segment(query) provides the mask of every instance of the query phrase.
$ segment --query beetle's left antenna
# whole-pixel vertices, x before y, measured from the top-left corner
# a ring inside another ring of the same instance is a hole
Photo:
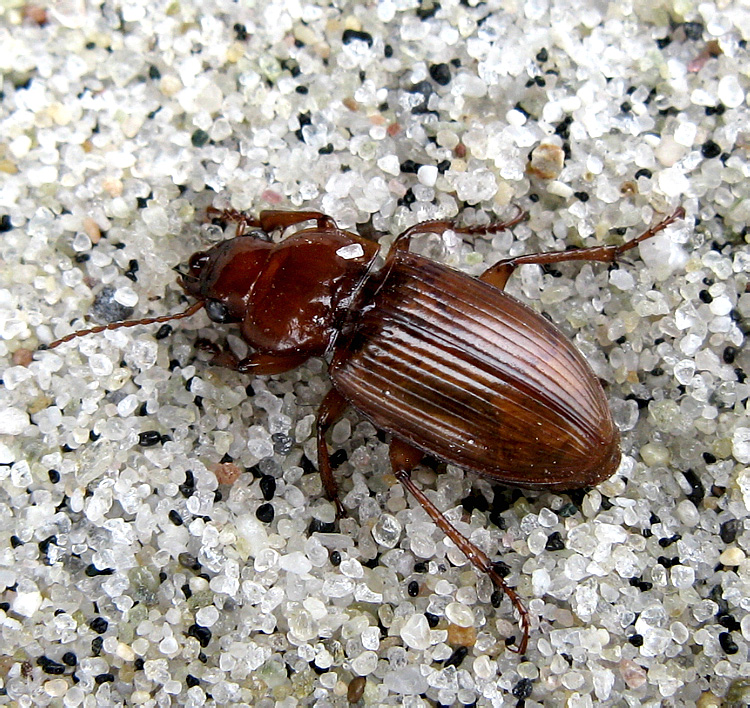
[[[41,345],[38,349],[43,350],[53,349],[59,345],[70,341],[76,338],[108,330],[112,330],[140,325],[146,325],[156,323],[162,323],[174,320],[190,317],[204,307],[204,301],[199,301],[180,313],[136,320],[129,320],[112,323],[74,332],[47,345]]]

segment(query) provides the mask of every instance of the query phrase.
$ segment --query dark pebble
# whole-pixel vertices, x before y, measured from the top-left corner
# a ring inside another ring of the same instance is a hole
[[[62,662],[67,665],[71,667],[77,665],[77,655],[73,652],[69,651],[62,655]]]
[[[197,558],[192,554],[185,552],[183,552],[178,555],[178,561],[182,567],[196,572],[201,569],[201,565]]]
[[[686,37],[691,40],[695,41],[700,40],[703,34],[704,28],[703,23],[692,21],[694,22],[687,22],[683,23],[683,27]]]
[[[696,473],[691,468],[683,472],[684,477],[691,487],[691,491],[686,495],[689,500],[693,502],[696,506],[700,504],[705,497],[705,488],[702,482]]]
[[[725,544],[730,544],[734,542],[736,538],[738,529],[738,523],[737,519],[730,519],[720,525],[720,537]]]
[[[102,617],[98,617],[90,622],[90,628],[98,634],[102,634],[106,632],[108,628],[108,621]]]
[[[363,696],[366,685],[366,677],[360,676],[352,679],[348,686],[347,697],[348,702],[352,704],[357,703]]]
[[[701,153],[704,158],[709,159],[718,157],[721,153],[721,149],[718,144],[711,140],[707,140],[701,147]]]
[[[445,63],[430,65],[429,71],[431,78],[437,83],[442,86],[447,85],[451,80],[451,73],[449,65]]]
[[[549,551],[556,551],[563,550],[565,547],[564,540],[563,540],[560,532],[555,531],[549,535],[545,547],[545,549]]]
[[[345,45],[357,40],[366,42],[371,48],[373,44],[373,36],[366,32],[349,29],[343,31],[342,40]]]
[[[193,623],[187,630],[187,635],[196,638],[201,646],[203,648],[207,647],[211,640],[212,634],[210,629]]]
[[[533,685],[531,680],[525,678],[518,681],[512,690],[513,697],[523,700],[530,697],[533,689]]]
[[[143,447],[150,447],[159,444],[161,441],[161,435],[158,431],[154,430],[144,431],[139,434],[139,445]]]
[[[730,632],[723,632],[719,634],[719,641],[722,648],[726,654],[731,655],[736,654],[739,649]]]
[[[191,137],[191,142],[194,147],[199,148],[204,146],[209,140],[209,136],[207,132],[201,129],[196,129]]]
[[[111,575],[115,572],[113,568],[109,568],[99,569],[92,563],[87,566],[84,572],[87,577],[95,577],[101,575]]]
[[[468,648],[464,646],[458,646],[453,652],[449,658],[445,660],[444,665],[443,663],[444,668],[451,666],[459,667],[467,655],[468,653]]]
[[[273,505],[269,503],[265,503],[260,505],[256,511],[256,518],[264,523],[270,523],[274,520],[275,512]]]
[[[334,533],[336,528],[335,522],[324,522],[316,518],[313,518],[310,523],[308,530],[308,534],[317,533]]]
[[[264,499],[267,501],[271,501],[275,495],[277,483],[274,477],[266,474],[262,476],[259,483],[260,489]]]
[[[45,656],[37,658],[37,663],[42,669],[46,673],[50,675],[62,675],[65,671],[65,665],[50,659]]]

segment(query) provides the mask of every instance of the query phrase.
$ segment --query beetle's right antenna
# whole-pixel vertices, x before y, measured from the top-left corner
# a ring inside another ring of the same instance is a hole
[[[41,345],[38,349],[43,350],[53,349],[59,345],[70,341],[76,338],[108,330],[112,330],[140,325],[146,325],[156,323],[162,323],[174,320],[190,317],[204,307],[204,301],[199,301],[180,313],[136,320],[129,320],[112,323],[74,332],[47,345]]]

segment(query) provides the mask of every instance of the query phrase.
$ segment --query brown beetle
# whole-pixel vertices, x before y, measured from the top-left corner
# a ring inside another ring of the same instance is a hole
[[[333,386],[320,405],[317,422],[318,465],[327,495],[343,514],[325,440],[326,432],[350,404],[392,436],[390,455],[393,473],[472,563],[508,595],[519,614],[522,632],[517,651],[526,652],[531,618],[516,592],[508,586],[489,557],[459,532],[409,476],[426,453],[501,483],[522,487],[561,490],[596,485],[616,472],[620,461],[619,436],[599,380],[571,342],[546,319],[503,291],[510,274],[520,265],[582,260],[608,262],[685,216],[682,207],[638,237],[621,245],[528,255],[501,260],[475,279],[409,251],[410,240],[416,234],[454,231],[463,234],[498,232],[521,220],[462,229],[449,221],[428,221],[409,228],[396,239],[381,270],[370,272],[378,251],[378,244],[338,228],[331,218],[319,212],[262,211],[258,219],[233,210],[212,213],[237,224],[237,236],[192,257],[179,285],[198,302],[181,314],[111,324],[71,334],[50,344],[51,348],[83,334],[186,317],[203,307],[216,323],[237,323],[252,352],[241,361],[227,349],[216,354],[214,362],[241,372],[262,375],[277,374],[299,366],[309,357],[331,355],[329,373]],[[258,237],[308,221],[317,222],[276,244]]]

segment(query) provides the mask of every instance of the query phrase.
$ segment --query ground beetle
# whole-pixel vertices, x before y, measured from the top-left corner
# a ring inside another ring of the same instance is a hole
[[[204,307],[212,322],[237,324],[252,353],[240,361],[229,349],[215,352],[214,362],[241,372],[262,375],[276,374],[295,368],[311,357],[330,355],[329,373],[333,386],[320,405],[317,421],[318,463],[326,493],[343,514],[325,440],[326,432],[350,404],[372,421],[376,427],[391,434],[390,455],[393,472],[434,521],[474,565],[508,595],[519,614],[522,632],[517,651],[526,652],[530,625],[529,612],[487,555],[458,531],[410,477],[410,472],[427,454],[472,471],[495,482],[522,487],[561,490],[594,485],[613,475],[620,463],[619,436],[599,380],[571,342],[545,318],[503,291],[507,280],[517,266],[580,260],[609,262],[686,215],[682,207],[638,237],[621,245],[526,255],[498,261],[476,279],[409,251],[412,236],[453,230],[460,234],[494,233],[514,225],[522,218],[478,227],[460,227],[444,219],[414,225],[396,238],[381,269],[372,271],[379,245],[354,233],[339,229],[333,219],[320,212],[262,211],[258,218],[234,210],[210,211],[216,217],[237,223],[237,236],[192,256],[179,283],[198,302],[180,314],[111,324],[71,334],[50,344],[49,349],[86,333],[188,317]],[[317,222],[276,244],[268,241],[268,233],[310,221]]]

